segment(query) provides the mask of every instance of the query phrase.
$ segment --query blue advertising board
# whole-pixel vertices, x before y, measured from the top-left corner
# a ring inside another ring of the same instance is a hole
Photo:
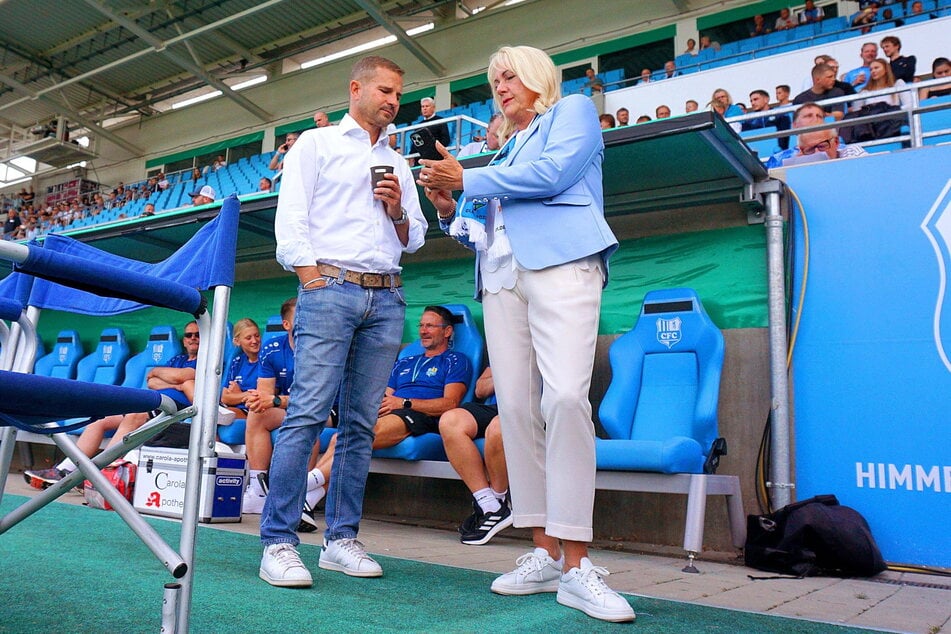
[[[937,146],[845,160],[820,162],[787,170],[785,180],[802,201],[807,223],[792,214],[795,283],[791,297],[796,302],[805,279],[805,296],[801,306],[795,306],[791,321],[801,318],[793,355],[792,394],[794,412],[796,499],[829,492],[864,514],[887,561],[951,568],[951,290],[947,281],[951,268],[951,146]],[[804,270],[806,226],[809,240],[808,272]]]

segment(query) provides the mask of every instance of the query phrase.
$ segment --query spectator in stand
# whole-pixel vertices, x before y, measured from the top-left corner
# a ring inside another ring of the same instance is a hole
[[[584,87],[590,89],[592,94],[603,92],[603,85],[604,83],[603,78],[596,74],[593,68],[589,68],[585,70],[585,75],[587,79]]]
[[[635,123],[638,124],[649,122],[653,119],[649,116],[645,114],[640,116],[636,119]]]
[[[794,112],[792,129],[803,128],[807,128],[825,123],[826,112],[820,104],[812,103],[805,103]],[[764,165],[769,169],[782,166],[785,160],[794,156],[798,152],[797,148],[793,147],[773,154]]]
[[[841,89],[835,87],[835,72],[828,64],[818,64],[812,69],[813,87],[798,94],[793,101],[794,104],[803,104],[846,95]],[[843,119],[845,112],[845,103],[837,103],[827,106],[828,112],[838,120]]]
[[[434,99],[430,97],[425,97],[420,100],[421,113],[423,118],[423,123],[441,120],[441,116],[436,115],[436,107]],[[443,146],[448,148],[451,143],[450,135],[448,127],[444,122],[440,124],[427,127],[435,139],[435,140],[441,142]]]
[[[146,380],[148,389],[159,391],[173,399],[180,409],[191,406],[194,396],[195,371],[199,346],[199,329],[197,323],[193,321],[186,324],[182,341],[185,352],[171,358],[167,365],[153,368],[147,373]],[[120,442],[125,435],[139,428],[151,418],[150,413],[129,413],[131,414],[109,416],[87,425],[77,440],[77,446],[85,455],[92,457],[97,452],[107,432],[116,430],[109,443],[109,447]],[[77,468],[71,459],[67,458],[52,468],[24,471],[24,478],[28,484],[36,488],[43,489],[59,481]]]
[[[144,207],[141,215],[147,217],[155,215],[155,205],[151,203],[146,203]]]
[[[824,11],[821,7],[816,7],[814,0],[805,0],[804,9],[798,14],[799,24],[808,24],[820,22],[824,17]]]
[[[750,37],[754,37],[767,34],[771,32],[771,30],[767,25],[764,16],[761,14],[756,14],[753,18],[753,22],[750,28],[749,33]]]
[[[901,80],[906,83],[911,83],[915,81],[916,63],[916,56],[905,56],[901,55],[901,42],[899,38],[895,36],[890,35],[883,38],[880,44],[882,52],[888,59],[890,63],[892,73],[896,80]]]
[[[499,532],[512,524],[513,519],[508,501],[508,478],[497,406],[480,402],[467,402],[444,413],[439,420],[439,432],[442,438],[448,460],[473,495],[473,512],[459,527],[461,543],[471,545],[483,545]],[[491,368],[487,367],[476,383],[475,396],[483,401],[495,394]],[[474,441],[484,437],[484,460]]]
[[[637,85],[649,83],[652,81],[652,74],[650,70],[651,69],[643,68],[640,74],[640,78]]]
[[[891,8],[884,8],[881,14],[881,18],[877,25],[888,28],[904,26],[904,20],[900,19],[895,19]]]
[[[316,111],[313,116],[314,123],[316,128],[320,128],[325,127],[331,125],[329,119],[328,115],[323,111]]]
[[[190,193],[189,195],[192,199],[192,205],[197,206],[212,203],[216,197],[216,192],[211,186],[205,185],[198,190]]]
[[[191,175],[191,180],[196,181],[202,177],[202,172],[200,168],[196,167],[195,166],[192,170]]]
[[[667,79],[679,76],[682,74],[676,67],[675,61],[669,59],[664,65],[664,74],[663,78]]]
[[[614,116],[608,113],[606,113],[599,116],[599,121],[601,129],[604,130],[616,127],[616,122]]]
[[[709,49],[716,51],[720,50],[720,43],[715,41],[711,42],[709,36],[701,36],[700,41],[700,50]]]
[[[755,90],[750,93],[751,112],[756,112],[763,113],[763,116],[748,120],[742,123],[742,130],[745,131],[765,128],[766,127],[774,127],[779,131],[789,130],[791,126],[791,119],[788,114],[772,115],[767,113],[770,109],[769,96],[765,90]],[[789,138],[784,136],[776,139],[781,149],[787,149],[789,144]]]
[[[699,110],[699,104],[696,100],[690,99],[685,102],[685,113],[690,113],[695,112]]]
[[[829,129],[809,132],[804,132],[799,135],[795,156],[808,156],[818,153],[824,153],[829,159],[850,158],[867,155],[866,151],[860,146],[841,144],[838,133],[833,127]]]
[[[224,155],[218,155],[214,161],[212,165],[212,170],[217,171],[223,168],[227,165],[227,162]]]
[[[901,125],[906,118],[900,115],[893,118],[861,123],[851,126],[841,128],[843,140],[848,143],[886,138],[900,134]],[[907,92],[863,98],[853,102],[851,112],[846,115],[846,119],[878,114],[911,107],[911,95]],[[871,62],[870,67],[871,78],[859,95],[888,88],[906,86],[902,79],[895,79],[888,61],[880,58]]]
[[[630,114],[628,108],[622,107],[617,110],[616,115],[616,120],[618,128],[619,127],[631,125],[629,120]]]
[[[863,65],[851,70],[843,75],[841,79],[846,82],[851,84],[857,92],[863,89],[870,78],[869,68],[870,62],[878,57],[878,45],[872,42],[867,42],[862,45],[860,54]]]
[[[721,117],[726,118],[740,115],[744,113],[737,105],[733,104],[730,94],[725,89],[719,88],[713,92],[711,100],[708,104],[709,109],[719,114]],[[730,123],[730,127],[739,132],[741,128],[741,124],[737,123]]]
[[[692,38],[688,38],[686,44],[686,48],[683,53],[684,54],[694,55],[694,56],[698,54],[697,45],[696,40]]]
[[[262,177],[259,182],[259,192],[272,192],[273,183],[271,179],[267,177]]]
[[[500,148],[498,134],[498,130],[502,122],[502,117],[501,113],[494,113],[491,117],[487,125],[486,134],[484,141],[475,141],[463,147],[456,156],[461,157],[496,151]]]
[[[790,98],[791,92],[790,86],[782,84],[775,87],[776,107],[780,107],[792,105],[792,102]]]
[[[844,94],[849,95],[856,94],[856,89],[849,83],[836,78],[835,86],[843,91]],[[828,55],[818,56],[824,58],[824,63],[831,67],[838,78],[839,66],[838,60]],[[809,88],[808,84],[807,86],[804,86],[804,90]],[[822,63],[817,61],[816,63]]]
[[[669,106],[665,105],[659,105],[655,110],[655,115],[657,119],[665,119],[671,117],[671,111]]]
[[[12,239],[12,235],[18,230],[21,224],[21,219],[18,210],[13,207],[8,207],[6,211],[6,219],[3,228],[3,235],[4,239]]]
[[[916,16],[926,13],[925,12],[922,0],[916,0],[911,4],[910,15]],[[929,19],[933,19],[937,17],[936,13],[929,14]]]
[[[774,26],[774,30],[777,31],[785,30],[795,28],[798,24],[791,14],[790,10],[787,8],[783,8],[775,22]]]
[[[285,141],[280,145],[275,153],[272,157],[269,163],[269,169],[274,170],[282,170],[284,157],[300,136],[298,132],[288,132],[285,137]]]
[[[242,318],[235,323],[233,333],[233,343],[239,350],[229,365],[225,381],[226,385],[222,391],[220,399],[221,405],[233,412],[235,418],[243,419],[247,418],[248,412],[247,401],[251,395],[249,391],[256,387],[260,369],[260,361],[261,337],[258,325],[251,318]]]
[[[946,57],[938,57],[933,61],[932,68],[932,78],[951,78],[951,61]],[[951,95],[951,83],[931,87],[919,89],[919,99],[924,99]]]
[[[167,189],[170,185],[170,183],[166,176],[164,172],[159,172],[156,178],[157,183],[157,187],[159,191],[163,191]]]
[[[860,28],[861,33],[865,34],[870,32],[872,28],[878,20],[879,3],[875,2],[871,2],[866,8],[862,9],[852,18],[851,25],[854,28]]]

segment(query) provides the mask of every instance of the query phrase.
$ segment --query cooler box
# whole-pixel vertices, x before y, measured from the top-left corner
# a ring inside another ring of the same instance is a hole
[[[182,518],[186,483],[187,449],[164,448],[143,446],[140,451],[133,501],[134,507],[144,514],[176,518]],[[209,468],[202,474],[198,522],[209,523],[241,522],[242,500],[247,478],[245,455],[229,453],[218,453],[209,462]]]

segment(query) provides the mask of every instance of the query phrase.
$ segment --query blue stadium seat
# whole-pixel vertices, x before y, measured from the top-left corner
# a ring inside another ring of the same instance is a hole
[[[724,356],[724,340],[720,331],[706,313],[695,291],[688,288],[649,291],[645,297],[639,318],[633,328],[614,342],[609,351],[612,379],[599,410],[599,417],[609,439],[596,439],[597,465],[598,469],[677,473],[710,473],[719,444],[717,418],[719,388]]]
[[[262,347],[272,340],[281,337],[286,337],[287,334],[283,327],[283,320],[279,314],[268,317],[264,330],[261,343]]]
[[[58,333],[55,344],[50,353],[37,359],[34,366],[34,374],[60,378],[74,379],[76,375],[78,362],[84,355],[83,347],[78,332],[74,330],[63,330]]]
[[[130,356],[130,350],[124,332],[121,328],[107,328],[102,331],[95,351],[80,360],[77,367],[77,380],[107,385],[120,385],[124,378],[124,367]]]
[[[153,328],[149,335],[148,341],[143,351],[131,357],[125,364],[125,375],[122,385],[128,387],[147,388],[146,379],[147,374],[152,368],[165,366],[172,357],[182,353],[182,347],[175,328],[169,325],[161,325]]]
[[[745,141],[748,137],[777,132],[777,128],[773,126],[745,131],[741,131],[740,135],[746,145],[758,153],[760,160],[764,160],[780,150],[777,139],[765,139],[754,141]]]
[[[951,109],[947,109],[931,112],[927,112],[920,115],[922,131],[924,133],[951,129]],[[951,141],[951,132],[937,136],[926,137],[923,141],[925,145],[934,145]],[[951,97],[940,97],[923,100],[920,104],[927,105],[951,101]]]

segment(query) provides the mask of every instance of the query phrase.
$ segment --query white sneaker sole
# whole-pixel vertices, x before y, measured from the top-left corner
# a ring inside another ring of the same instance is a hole
[[[278,587],[298,587],[303,588],[310,587],[314,584],[312,578],[300,579],[272,579],[262,567],[259,571],[259,577],[271,585]]]
[[[556,599],[559,604],[582,611],[589,616],[601,620],[612,622],[631,622],[636,619],[636,615],[628,605],[628,610],[611,610],[593,605],[572,593],[558,589]]]
[[[341,572],[349,576],[364,578],[379,577],[383,575],[382,569],[370,570],[354,570],[335,562],[319,559],[318,566],[322,569]]]
[[[497,579],[491,584],[491,591],[498,594],[507,595],[529,595],[533,594],[557,592],[559,588],[559,580],[557,579],[546,582],[536,582],[520,584],[510,584],[501,582]]]

